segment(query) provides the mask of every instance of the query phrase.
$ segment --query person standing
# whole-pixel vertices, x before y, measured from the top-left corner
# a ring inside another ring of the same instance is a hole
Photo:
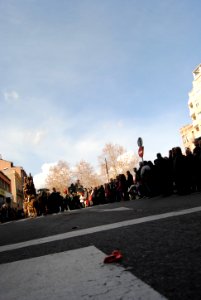
[[[133,176],[130,172],[131,171],[128,171],[126,172],[127,178],[126,178],[128,190],[134,183]]]
[[[53,188],[51,193],[48,198],[48,212],[51,213],[58,213],[60,210],[60,196],[58,192],[57,192],[55,188]]]

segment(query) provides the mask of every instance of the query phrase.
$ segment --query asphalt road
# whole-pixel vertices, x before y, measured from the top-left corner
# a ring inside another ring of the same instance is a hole
[[[0,294],[0,300],[10,299],[72,299],[178,299],[187,300],[201,299],[201,193],[190,194],[192,195],[180,196],[175,195],[164,198],[159,197],[107,204],[48,216],[5,223],[0,225],[0,285],[4,287]],[[111,264],[106,266],[103,262],[104,258],[116,249],[122,250],[123,258],[121,262]],[[64,284],[64,275],[68,282]]]

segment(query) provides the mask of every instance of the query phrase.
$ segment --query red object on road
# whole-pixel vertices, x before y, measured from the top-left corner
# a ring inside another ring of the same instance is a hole
[[[116,250],[114,250],[111,255],[107,256],[104,260],[104,263],[111,263],[120,261],[123,257],[123,256],[121,252],[122,251]]]

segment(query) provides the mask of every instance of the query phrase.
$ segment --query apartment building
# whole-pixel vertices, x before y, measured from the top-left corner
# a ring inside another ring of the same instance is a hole
[[[14,208],[22,209],[23,205],[24,196],[23,192],[24,178],[28,176],[27,175],[23,168],[18,166],[14,166],[13,162],[8,161],[1,158],[0,161],[0,171],[4,173],[10,180],[11,182],[11,189],[13,198],[13,202],[12,203]]]
[[[192,150],[194,147],[194,141],[197,140],[201,140],[201,64],[200,64],[194,69],[193,74],[192,90],[189,92],[189,96],[188,105],[190,117],[192,121],[192,124],[187,125],[181,128],[180,130],[180,134],[181,134],[184,147],[185,148],[189,147]]]
[[[0,171],[0,209],[2,205],[6,202],[6,198],[11,198],[11,205],[12,203],[12,199],[13,201],[11,191],[11,181],[4,173]]]

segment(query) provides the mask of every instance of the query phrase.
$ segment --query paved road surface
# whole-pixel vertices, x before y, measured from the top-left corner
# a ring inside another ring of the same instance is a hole
[[[4,300],[11,299],[151,299],[201,299],[201,200],[201,194],[196,194],[179,197],[175,195],[171,197],[147,199],[109,204],[50,216],[7,223],[0,225],[0,282],[1,288],[0,299]],[[117,264],[104,264],[103,261],[106,255],[110,254],[115,249],[120,249],[123,254],[123,260]]]

